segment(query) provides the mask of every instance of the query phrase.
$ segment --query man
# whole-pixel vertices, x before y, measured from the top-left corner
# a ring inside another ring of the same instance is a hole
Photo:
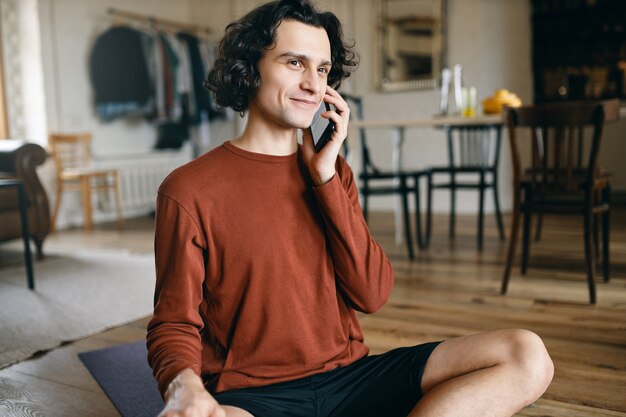
[[[350,109],[335,89],[355,65],[352,53],[342,39],[341,27],[334,14],[317,12],[307,0],[283,0],[263,5],[228,26],[207,83],[219,104],[249,115],[243,134],[173,172],[159,188],[155,242],[157,277],[154,315],[148,327],[149,360],[166,403],[161,416],[260,417],[295,416],[506,416],[533,402],[544,392],[552,378],[552,364],[540,338],[524,330],[506,330],[393,350],[383,355],[369,356],[355,312],[373,313],[386,302],[393,284],[393,272],[386,255],[370,235],[359,207],[357,189],[350,169],[338,153],[346,136]],[[323,114],[337,125],[328,143],[316,154],[308,127],[322,100],[334,105],[336,110]],[[297,131],[302,131],[302,147],[297,144]]]

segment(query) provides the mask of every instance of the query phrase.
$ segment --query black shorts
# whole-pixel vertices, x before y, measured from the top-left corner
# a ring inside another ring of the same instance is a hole
[[[434,342],[411,347],[398,348],[380,355],[367,356],[345,367],[295,380],[264,386],[230,390],[213,395],[218,403],[241,408],[249,412],[255,417],[348,417],[352,416],[367,417],[406,417],[422,396],[421,381],[426,363],[433,350],[441,342]]]

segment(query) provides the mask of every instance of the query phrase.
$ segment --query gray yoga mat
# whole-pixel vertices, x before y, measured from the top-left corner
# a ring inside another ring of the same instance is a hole
[[[132,343],[78,354],[80,358],[113,403],[123,417],[156,417],[163,407],[163,402],[159,394],[156,382],[152,376],[152,372],[147,362],[147,352],[145,341]]]

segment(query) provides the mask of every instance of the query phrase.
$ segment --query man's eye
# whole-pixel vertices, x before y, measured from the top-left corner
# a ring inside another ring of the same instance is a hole
[[[318,70],[319,72],[324,74],[328,74],[329,71],[328,68],[324,67],[320,67]]]
[[[302,66],[300,61],[296,60],[292,60],[288,62],[291,63],[289,64],[297,67],[301,67]]]

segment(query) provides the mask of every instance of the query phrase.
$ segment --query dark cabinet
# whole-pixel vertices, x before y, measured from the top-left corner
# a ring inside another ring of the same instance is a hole
[[[532,28],[533,62],[535,103],[568,100],[596,99],[618,97],[626,100],[626,0],[532,0]]]

